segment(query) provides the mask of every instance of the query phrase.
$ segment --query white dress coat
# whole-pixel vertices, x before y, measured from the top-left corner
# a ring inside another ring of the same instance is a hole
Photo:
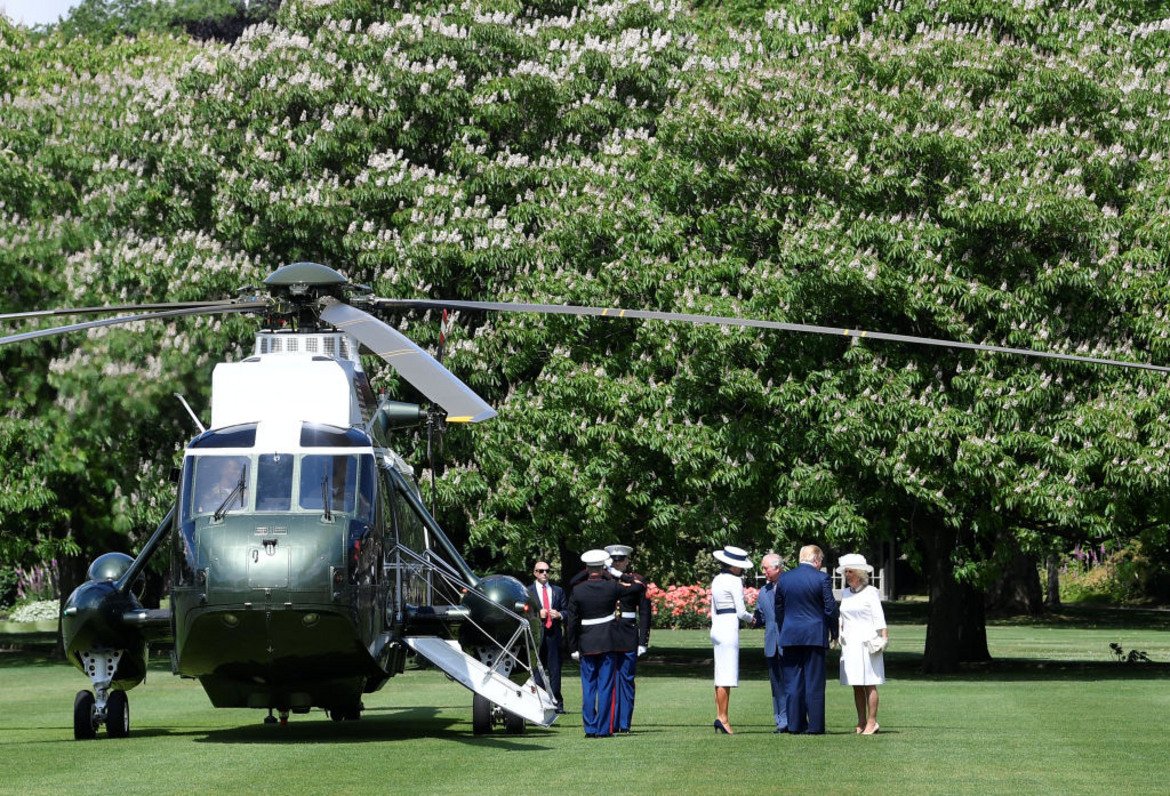
[[[843,590],[840,608],[840,636],[841,644],[840,667],[840,684],[852,686],[884,684],[884,661],[882,653],[871,654],[864,648],[864,641],[878,635],[878,631],[887,627],[878,590],[868,584],[859,593],[847,588]]]
[[[714,578],[711,585],[711,615],[712,623],[710,636],[714,649],[714,686],[738,687],[740,620],[751,622],[753,615],[745,607],[742,578],[725,571]]]

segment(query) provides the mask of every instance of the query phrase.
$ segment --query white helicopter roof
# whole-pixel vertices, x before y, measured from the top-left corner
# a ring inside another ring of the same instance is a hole
[[[361,411],[354,386],[355,362],[325,356],[303,353],[258,354],[239,362],[218,364],[213,371],[211,428],[266,421],[312,422],[347,427],[362,424]]]

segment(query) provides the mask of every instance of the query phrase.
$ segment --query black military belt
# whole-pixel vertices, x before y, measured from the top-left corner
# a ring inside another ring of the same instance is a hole
[[[718,615],[728,614],[732,614],[737,613],[736,609],[733,606],[728,608],[716,608],[714,612]]]

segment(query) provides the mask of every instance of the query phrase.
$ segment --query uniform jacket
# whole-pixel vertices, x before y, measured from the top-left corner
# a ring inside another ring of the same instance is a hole
[[[567,599],[563,589],[550,581],[548,585],[551,590],[550,599],[550,607],[564,615],[567,610]],[[540,620],[544,636],[559,639],[563,632],[563,619],[554,618],[550,627],[544,628],[543,620]],[[536,582],[528,585],[527,589],[530,597],[537,607],[536,617],[539,617],[539,612],[544,606]]]
[[[827,647],[830,636],[837,637],[837,606],[833,597],[830,576],[805,562],[796,567],[785,572],[780,576],[776,590],[775,613],[780,629],[778,641],[781,647],[802,646]]]
[[[588,655],[609,653],[613,651],[613,620],[622,588],[616,581],[597,575],[579,582],[573,587],[568,604],[568,644],[570,651]],[[596,621],[608,618],[609,621],[600,622]]]
[[[614,651],[627,652],[635,650],[639,645],[648,646],[649,640],[651,613],[651,606],[644,587],[644,578],[637,573],[625,572],[622,578],[623,583],[629,578],[634,584],[641,584],[640,588],[632,586],[626,587],[619,599],[622,616],[617,621],[615,632]],[[627,616],[634,613],[636,616]]]
[[[760,588],[757,600],[757,608],[754,613],[754,621],[757,626],[763,626],[765,631],[764,638],[764,652],[767,657],[772,657],[781,653],[780,638],[780,623],[777,618],[775,597],[777,585],[773,583],[766,583]]]

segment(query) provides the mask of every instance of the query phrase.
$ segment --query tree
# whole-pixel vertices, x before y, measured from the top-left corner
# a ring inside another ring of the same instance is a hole
[[[286,2],[271,24],[248,28],[231,47],[144,34],[99,48],[62,38],[52,51],[5,33],[3,84],[14,100],[0,107],[8,159],[1,162],[0,259],[22,306],[225,296],[286,262],[310,258],[337,267],[383,294],[577,303],[733,314],[1166,362],[1169,337],[1161,272],[1168,247],[1163,33],[1126,4],[1108,2],[1047,9],[976,4],[782,4],[756,25],[703,25],[679,6],[630,0],[602,5],[492,0],[461,6]],[[448,345],[448,365],[501,411],[490,425],[447,433],[448,465],[437,480],[439,514],[483,567],[523,567],[535,556],[619,541],[635,545],[652,576],[689,579],[722,543],[787,550],[809,540],[844,550],[875,534],[897,535],[932,577],[927,667],[939,671],[986,656],[980,591],[1008,556],[1046,553],[1066,539],[1166,538],[1167,394],[1161,378],[1142,373],[864,341],[652,323],[465,314]],[[1,398],[15,433],[34,418],[46,443],[37,453],[62,476],[44,481],[79,547],[128,546],[163,513],[170,492],[161,479],[189,427],[173,390],[205,406],[210,363],[248,350],[247,322],[188,321],[171,330],[129,329],[0,351],[5,370],[29,385]],[[398,323],[426,347],[436,340],[435,318],[411,315]],[[36,473],[17,447],[0,448],[7,471]],[[390,372],[375,368],[376,385],[410,398]],[[66,439],[88,453],[83,463],[63,450]],[[401,444],[423,462],[418,437]]]

